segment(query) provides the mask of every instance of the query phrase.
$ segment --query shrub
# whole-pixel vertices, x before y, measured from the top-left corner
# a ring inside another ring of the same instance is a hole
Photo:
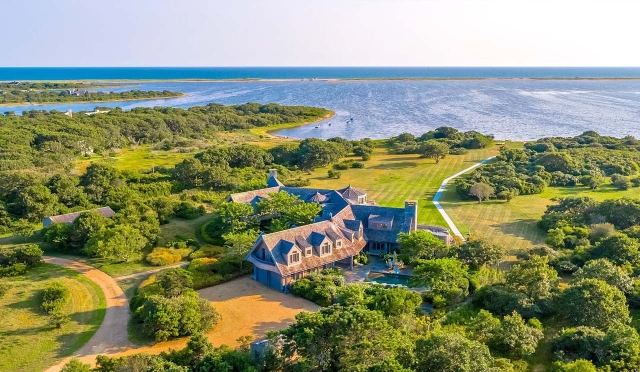
[[[150,264],[154,266],[164,266],[173,264],[180,261],[182,257],[179,253],[175,252],[175,250],[166,248],[155,248],[152,252],[147,255],[145,259]]]
[[[347,160],[333,165],[333,169],[338,170],[346,170],[350,168],[354,163],[354,161],[352,160]]]
[[[190,259],[207,258],[220,258],[224,254],[225,250],[223,247],[212,245],[201,247],[201,248],[191,253],[189,256]]]
[[[358,263],[364,265],[366,265],[370,263],[370,258],[366,253],[362,252],[361,252],[354,256],[354,263]]]
[[[461,148],[452,148],[449,150],[449,154],[454,155],[464,155],[469,153],[469,150],[465,148],[459,147]]]
[[[344,286],[345,280],[344,276],[338,269],[327,269],[320,272],[311,274],[304,278],[297,280],[291,284],[291,293],[297,296],[305,298],[322,306],[329,306],[334,302],[337,288]]]
[[[27,265],[26,265],[22,263],[16,263],[6,267],[0,268],[0,277],[9,276],[17,276],[25,274],[27,270]]]
[[[311,183],[310,179],[303,179],[300,177],[295,179],[287,180],[284,184],[289,187],[302,187],[309,186]]]
[[[640,187],[640,176],[630,179],[630,181],[633,187]]]
[[[43,251],[36,244],[29,244],[29,245],[0,250],[0,277],[7,276],[15,276],[24,274],[26,270],[39,264],[42,260]]]
[[[3,297],[11,290],[12,286],[8,283],[4,283],[0,282],[0,299]]]
[[[186,202],[182,202],[175,208],[174,212],[176,217],[190,220],[195,219],[207,213],[203,206],[196,207],[190,203]]]
[[[371,159],[371,154],[367,153],[364,153],[361,157],[363,161],[367,161]]]
[[[193,274],[193,285],[194,289],[199,289],[219,284],[243,275],[248,274],[253,272],[253,265],[246,262],[243,263],[244,257],[235,255],[223,257],[219,260],[215,258],[197,258],[192,260],[187,270]]]
[[[328,173],[328,178],[333,178],[337,179],[341,178],[341,172],[332,170],[328,170],[327,175]]]
[[[59,282],[55,282],[46,287],[43,291],[42,301],[41,305],[45,312],[50,315],[62,312],[63,308],[70,299],[70,293],[69,289]]]
[[[199,298],[196,292],[192,291],[188,291],[177,297],[168,298],[156,295],[147,297],[144,302],[139,308],[135,310],[134,318],[138,323],[142,325],[142,330],[145,335],[152,337],[157,341],[165,341],[172,337],[185,336],[209,330],[213,324],[217,323],[219,316],[209,301]]]
[[[361,169],[365,167],[365,164],[361,162],[355,162],[351,164],[351,168]]]

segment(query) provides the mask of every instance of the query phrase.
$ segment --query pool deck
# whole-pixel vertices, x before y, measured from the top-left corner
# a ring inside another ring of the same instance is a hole
[[[369,264],[361,266],[354,266],[353,270],[344,270],[345,279],[347,283],[351,283],[364,282],[369,272],[373,271],[387,273],[393,273],[393,270],[388,270],[386,263],[382,259],[378,257],[370,256],[371,260]],[[399,273],[403,275],[411,275],[413,270],[410,268],[402,268]]]

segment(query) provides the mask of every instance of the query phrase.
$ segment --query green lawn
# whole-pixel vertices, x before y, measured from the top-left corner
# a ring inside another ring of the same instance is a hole
[[[473,233],[472,234],[503,245],[513,252],[522,249],[528,249],[544,243],[545,233],[535,226],[549,204],[553,203],[552,198],[575,196],[588,196],[598,200],[626,197],[638,197],[640,191],[636,188],[625,191],[618,190],[608,184],[595,191],[591,190],[585,187],[548,187],[542,194],[521,196],[516,197],[510,202],[495,200],[479,203],[475,201],[460,201],[452,184],[441,198],[441,204],[463,234]]]
[[[433,196],[444,179],[480,161],[497,154],[498,148],[494,147],[489,149],[474,150],[465,155],[449,155],[438,164],[432,159],[421,158],[417,155],[396,155],[388,154],[386,149],[377,149],[371,159],[365,162],[365,168],[344,170],[340,179],[327,179],[327,168],[317,169],[310,174],[311,187],[338,189],[350,184],[354,187],[367,191],[369,199],[375,200],[380,206],[403,207],[406,200],[418,200],[419,212],[419,223],[446,226],[445,222],[432,203]]]
[[[31,270],[24,276],[8,278],[0,278],[0,284],[8,283],[13,287],[0,301],[0,364],[0,371],[41,371],[54,364],[59,360],[70,355],[87,342],[98,328],[104,317],[106,306],[106,301],[102,292],[98,286],[75,271],[50,264],[44,264]],[[61,281],[70,289],[71,297],[66,309],[70,315],[71,321],[59,329],[48,325],[48,317],[40,307],[41,290],[54,281]]]

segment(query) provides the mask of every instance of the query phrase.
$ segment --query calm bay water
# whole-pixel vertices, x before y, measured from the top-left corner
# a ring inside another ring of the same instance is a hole
[[[398,81],[387,80],[351,81],[297,81],[203,82],[142,82],[134,89],[155,90],[165,89],[187,93],[186,97],[140,101],[0,107],[0,111],[21,111],[27,109],[90,111],[96,106],[119,107],[126,109],[137,107],[169,106],[186,108],[209,103],[235,104],[253,102],[319,106],[334,110],[337,116],[317,124],[281,131],[280,135],[298,138],[314,137],[327,138],[338,136],[353,139],[368,137],[373,138],[386,138],[406,131],[417,135],[442,125],[452,126],[464,131],[473,130],[495,135],[499,139],[529,140],[547,136],[561,136],[576,135],[588,130],[594,130],[604,135],[620,136],[631,135],[640,138],[640,80],[436,80],[420,81],[416,80]],[[0,80],[13,80],[19,77],[8,78],[0,68]],[[133,89],[125,86],[111,90],[115,91]],[[345,123],[351,117],[355,117],[353,123]]]

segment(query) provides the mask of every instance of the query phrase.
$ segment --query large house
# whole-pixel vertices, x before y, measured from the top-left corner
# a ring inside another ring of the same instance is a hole
[[[391,253],[398,249],[397,236],[402,232],[408,233],[420,229],[429,230],[449,244],[451,237],[447,229],[418,226],[417,221],[418,205],[416,201],[406,201],[404,208],[383,207],[368,199],[366,192],[349,186],[338,190],[287,187],[278,181],[276,170],[270,170],[267,188],[229,195],[228,201],[254,205],[274,192],[284,191],[297,196],[303,201],[320,203],[322,209],[321,214],[315,218],[314,223],[274,233],[260,235],[246,258],[254,264],[253,279],[279,290],[286,290],[288,284],[313,272],[339,265],[347,266],[353,269],[353,257],[362,251],[372,254]]]

